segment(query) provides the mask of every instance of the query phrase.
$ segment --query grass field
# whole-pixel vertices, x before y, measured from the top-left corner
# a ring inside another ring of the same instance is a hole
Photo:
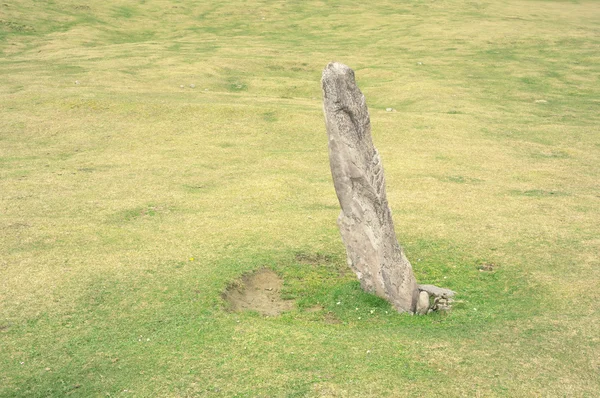
[[[600,3],[596,1],[462,1],[456,0],[372,1],[118,1],[66,1],[3,0],[0,9],[0,397],[194,397],[391,397],[418,396],[599,397],[600,387]],[[394,313],[387,303],[362,292],[345,263],[345,252],[335,223],[339,208],[330,176],[320,90],[321,69],[332,59],[352,66],[370,109],[374,141],[382,156],[396,229],[419,281],[457,290],[459,301],[451,314],[419,317]],[[295,309],[277,317],[229,312],[220,295],[230,282],[264,266],[284,277],[284,297],[296,300]]]

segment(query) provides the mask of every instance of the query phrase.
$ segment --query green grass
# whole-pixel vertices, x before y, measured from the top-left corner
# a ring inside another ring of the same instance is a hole
[[[558,396],[595,397],[600,395],[600,315],[598,309],[600,226],[600,84],[600,4],[592,1],[378,1],[243,1],[43,2],[6,0],[0,10],[0,397],[167,396],[388,397],[405,396]],[[352,66],[370,109],[374,140],[382,156],[397,233],[420,281],[457,290],[459,301],[451,314],[415,317],[395,313],[386,302],[362,292],[347,265],[336,223],[339,208],[330,176],[319,79],[323,68],[332,59]],[[284,297],[296,299],[296,309],[278,317],[228,312],[220,296],[225,287],[245,273],[267,266],[285,278]]]

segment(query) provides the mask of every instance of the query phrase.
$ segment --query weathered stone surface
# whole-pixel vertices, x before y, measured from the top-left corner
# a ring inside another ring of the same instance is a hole
[[[346,250],[349,266],[354,270],[364,290],[375,294],[387,300],[400,312],[415,312],[419,292],[412,268],[397,240],[390,210],[387,202],[383,169],[379,154],[372,142],[370,120],[365,98],[355,83],[354,71],[347,66],[339,63],[330,63],[323,72],[322,81],[324,112],[328,136],[330,165],[336,192],[342,211],[337,221]]]
[[[416,308],[416,313],[422,315],[423,315],[427,314],[430,307],[429,295],[426,291],[421,291],[419,294],[418,300]]]
[[[449,298],[453,297],[457,293],[449,289],[443,288],[438,287],[434,285],[418,285],[418,289],[421,291],[425,291],[431,295],[434,296],[442,298]]]

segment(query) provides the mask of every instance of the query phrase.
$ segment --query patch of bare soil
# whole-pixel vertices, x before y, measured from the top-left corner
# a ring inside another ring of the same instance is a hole
[[[231,310],[236,311],[256,311],[264,315],[271,316],[275,316],[285,311],[291,310],[294,306],[294,300],[283,300],[281,297],[281,290],[283,286],[283,280],[274,272],[266,267],[251,274],[246,275],[239,282],[233,283],[229,286],[223,294],[223,299],[229,303]]]
[[[497,267],[497,265],[492,263],[483,263],[479,265],[478,264],[477,269],[481,272],[490,272],[494,271]]]
[[[340,324],[341,322],[333,313],[329,312],[324,315],[324,321],[329,324]]]

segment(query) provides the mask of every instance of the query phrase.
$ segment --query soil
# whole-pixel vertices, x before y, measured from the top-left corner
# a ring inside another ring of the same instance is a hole
[[[333,313],[329,312],[324,315],[324,321],[329,324],[340,324],[341,322]]]
[[[484,264],[480,264],[477,268],[480,272],[491,272],[495,270],[497,266],[495,265],[497,264],[489,263],[482,263]]]
[[[294,300],[283,300],[281,297],[281,290],[283,286],[283,280],[274,272],[266,267],[251,274],[244,276],[241,281],[230,285],[223,294],[223,299],[229,303],[231,310],[236,311],[255,311],[268,316],[275,316],[285,311],[291,310],[294,306]]]
[[[310,313],[314,313],[319,312],[323,310],[323,307],[319,305],[316,305],[305,309],[305,312]]]

